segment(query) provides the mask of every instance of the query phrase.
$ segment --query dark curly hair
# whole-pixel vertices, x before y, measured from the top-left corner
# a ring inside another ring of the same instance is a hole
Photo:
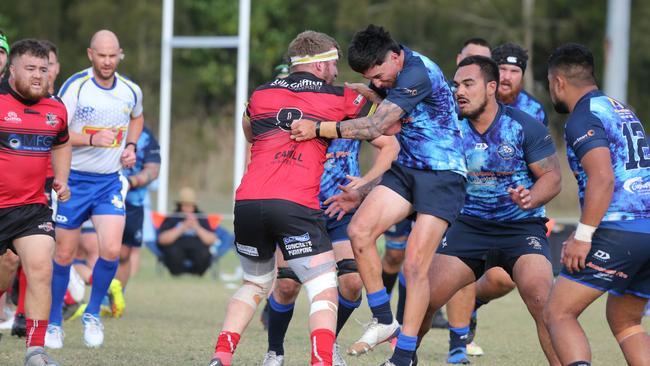
[[[49,59],[49,53],[47,49],[39,40],[33,39],[23,39],[13,43],[11,46],[10,58],[12,65],[16,58],[26,54],[47,60]]]
[[[387,53],[390,51],[397,53],[401,51],[400,45],[392,39],[390,33],[382,27],[370,24],[366,29],[358,32],[354,36],[348,48],[348,64],[355,72],[364,73],[369,69],[377,65],[381,65],[384,61]]]

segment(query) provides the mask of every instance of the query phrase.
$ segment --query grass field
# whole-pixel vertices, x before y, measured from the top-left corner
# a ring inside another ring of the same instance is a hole
[[[166,271],[156,271],[154,258],[147,251],[143,251],[141,270],[128,286],[126,315],[120,319],[104,319],[106,342],[101,349],[91,350],[83,345],[81,326],[78,320],[64,323],[66,336],[64,349],[49,352],[63,365],[95,366],[116,365],[207,365],[212,354],[217,332],[221,325],[226,305],[234,290],[226,284],[207,275],[203,278],[189,277],[172,278]],[[545,360],[537,342],[533,322],[517,294],[513,293],[480,309],[477,341],[486,351],[486,356],[471,359],[474,365],[544,365]],[[609,332],[604,316],[604,302],[601,298],[581,317],[589,335],[593,351],[593,363],[600,365],[621,365],[625,363],[617,344]],[[303,295],[298,302],[286,342],[285,366],[308,365],[310,352],[306,319],[307,310],[306,299]],[[257,316],[244,334],[234,359],[234,365],[260,365],[266,349],[266,335]],[[447,348],[447,330],[432,330],[425,339],[419,353],[421,366],[444,365]],[[0,365],[23,365],[24,339],[11,338],[6,330],[0,344]],[[354,320],[367,321],[370,315],[365,301],[343,330],[339,341],[344,348],[360,336],[362,329]],[[389,354],[389,347],[381,344],[373,353],[361,358],[347,358],[348,365],[379,365]],[[236,260],[234,254],[229,254],[220,266],[221,271],[230,272],[235,268]]]

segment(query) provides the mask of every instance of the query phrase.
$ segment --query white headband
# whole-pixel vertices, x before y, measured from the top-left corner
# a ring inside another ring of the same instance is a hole
[[[292,66],[317,62],[321,62],[334,60],[338,60],[339,56],[338,55],[338,50],[335,48],[328,51],[311,56],[307,55],[303,56],[295,56],[291,57],[290,61]]]

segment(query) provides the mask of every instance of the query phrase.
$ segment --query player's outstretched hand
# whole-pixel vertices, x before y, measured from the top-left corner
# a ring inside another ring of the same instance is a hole
[[[312,139],[316,137],[316,125],[314,121],[302,119],[292,121],[291,128],[291,139],[299,142],[308,140]]]
[[[337,220],[341,220],[345,214],[350,212],[360,205],[362,200],[361,194],[358,190],[339,185],[338,188],[343,192],[327,199],[324,203],[330,206],[325,210],[325,214],[330,218],[336,216]]]
[[[515,188],[510,187],[509,186],[507,190],[510,195],[511,200],[519,206],[523,210],[527,210],[532,208],[531,201],[532,203],[532,199],[530,190],[520,185]]]
[[[134,166],[136,161],[136,154],[134,150],[128,147],[127,146],[122,153],[121,158],[121,163],[124,168],[130,168]]]
[[[115,144],[118,132],[116,129],[104,129],[106,130],[101,130],[96,133],[92,135],[92,146],[99,147],[110,147]]]
[[[571,273],[582,271],[586,266],[586,258],[591,248],[591,243],[574,239],[575,232],[573,232],[563,244],[561,254],[561,262],[567,269]]]
[[[65,202],[69,200],[71,195],[69,188],[66,182],[62,182],[56,179],[54,179],[53,184],[52,186],[55,191],[57,195],[57,200],[63,202]]]

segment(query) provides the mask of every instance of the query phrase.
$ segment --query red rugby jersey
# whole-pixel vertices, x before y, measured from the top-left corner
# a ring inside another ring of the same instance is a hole
[[[67,114],[65,106],[58,98],[53,96],[34,101],[26,100],[16,93],[5,80],[0,86],[0,208],[4,208],[37,203],[47,204],[47,200],[44,194],[44,189],[47,167],[52,146],[62,144],[68,141]]]
[[[325,81],[310,73],[296,72],[283,79],[278,79],[257,88],[251,97],[246,111],[251,123],[254,141],[251,147],[251,160],[236,193],[236,200],[271,199],[282,199],[315,209],[320,209],[318,197],[328,141],[318,138],[302,142],[296,142],[290,139],[292,121],[303,118],[318,121],[338,121],[367,115],[372,107],[372,103],[349,88],[328,85]]]

